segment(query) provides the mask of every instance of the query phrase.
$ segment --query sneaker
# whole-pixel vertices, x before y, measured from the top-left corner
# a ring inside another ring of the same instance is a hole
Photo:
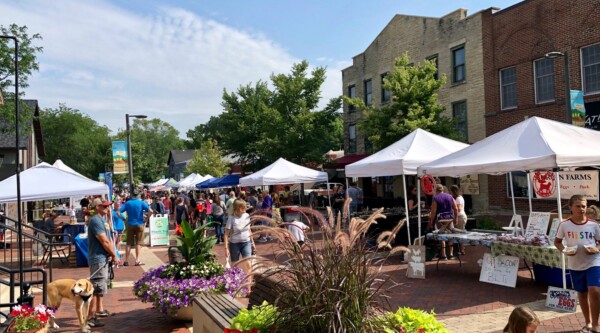
[[[263,243],[268,242],[267,238],[263,237],[259,237],[257,240],[257,242]]]
[[[100,317],[106,317],[114,315],[115,314],[111,312],[105,309],[106,310],[96,312],[96,315]]]
[[[87,324],[91,327],[101,327],[105,326],[105,324],[97,319],[98,318],[93,318],[89,320],[88,320]]]

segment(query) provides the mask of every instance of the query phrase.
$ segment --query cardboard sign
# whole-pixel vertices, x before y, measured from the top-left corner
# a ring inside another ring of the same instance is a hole
[[[478,178],[478,174],[471,174],[473,175],[468,175],[460,177],[460,187],[463,194],[468,195],[476,195],[480,194],[480,187]]]
[[[169,235],[168,230],[169,226],[168,219],[168,215],[152,215],[149,220],[150,240],[150,246],[169,245],[170,243]]]
[[[575,313],[577,309],[577,291],[565,289],[549,286],[548,289],[546,303],[546,307],[558,310]]]
[[[549,222],[551,213],[549,212],[531,212],[529,217],[527,226],[525,234],[525,237],[542,236],[547,235],[548,227]]]
[[[492,257],[489,253],[485,253],[483,259],[480,277],[480,281],[483,282],[515,288],[519,264],[519,257],[500,255],[502,256]]]
[[[408,246],[411,252],[406,252],[406,260],[408,263],[406,274],[407,278],[416,278],[425,279],[425,268],[426,250],[426,246]]]
[[[552,221],[552,223],[549,232],[549,239],[551,243],[553,243],[556,236],[557,231],[560,224],[560,220],[558,218],[554,218]]]

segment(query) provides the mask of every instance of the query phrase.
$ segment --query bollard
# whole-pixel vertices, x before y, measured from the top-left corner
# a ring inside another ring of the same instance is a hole
[[[22,286],[24,292],[23,296],[22,296],[17,299],[18,304],[23,305],[27,305],[33,308],[34,296],[30,294],[30,289],[31,287],[29,283],[23,283]]]

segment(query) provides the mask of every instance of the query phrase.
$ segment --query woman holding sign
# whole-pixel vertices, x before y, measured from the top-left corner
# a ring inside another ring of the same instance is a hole
[[[578,293],[579,302],[587,325],[579,332],[600,332],[599,318],[600,310],[600,258],[598,244],[600,237],[600,226],[594,221],[586,217],[587,200],[581,195],[573,195],[569,201],[569,207],[572,213],[571,217],[561,223],[558,229],[554,243],[557,249],[569,256],[568,265],[571,272],[574,288]],[[563,239],[566,239],[566,248],[563,244]]]

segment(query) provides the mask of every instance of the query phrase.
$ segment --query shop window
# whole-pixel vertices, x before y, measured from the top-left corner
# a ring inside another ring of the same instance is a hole
[[[555,97],[554,74],[554,59],[549,59],[543,58],[535,61],[534,64],[535,85],[536,101],[537,104],[554,101]]]
[[[503,110],[517,107],[516,81],[516,68],[514,67],[504,69],[500,70],[500,77],[501,99],[501,109]]]
[[[434,79],[437,80],[439,79],[439,71],[438,60],[438,56],[436,55],[429,57],[426,59],[432,62],[433,62],[436,68],[436,70],[434,74]]]

